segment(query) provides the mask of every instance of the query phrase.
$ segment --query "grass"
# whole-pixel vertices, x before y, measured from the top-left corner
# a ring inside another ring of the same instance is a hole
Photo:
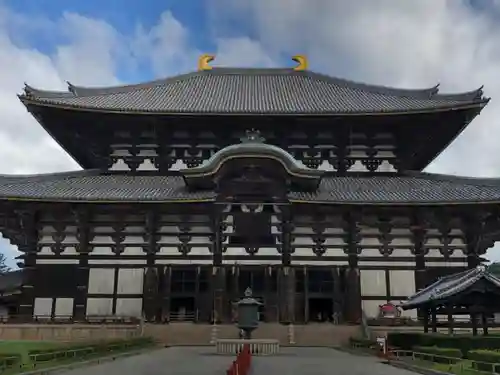
[[[64,347],[64,344],[55,342],[34,341],[22,340],[17,341],[11,340],[0,340],[0,354],[16,354],[21,355],[22,360],[23,364],[29,363],[29,351],[35,350],[55,348],[56,347]]]
[[[68,343],[55,342],[33,341],[4,341],[0,340],[0,354],[6,354],[21,355],[21,364],[20,368],[11,369],[3,372],[2,375],[13,375],[32,370],[34,368],[35,364],[30,361],[29,352],[35,350],[58,348],[62,351],[64,351],[72,345]],[[80,357],[74,358],[66,358],[56,359],[45,362],[38,362],[36,365],[36,369],[40,369],[54,367],[76,363],[113,354],[119,354],[130,351],[141,349],[141,347],[135,348],[127,348],[118,349],[108,353],[94,353],[84,358]]]

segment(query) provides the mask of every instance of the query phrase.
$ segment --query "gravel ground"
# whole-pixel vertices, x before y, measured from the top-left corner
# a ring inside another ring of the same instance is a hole
[[[62,373],[66,375],[166,375],[172,374],[207,375],[224,375],[233,357],[215,355],[211,347],[176,347],[162,349],[151,352],[97,365],[69,371]],[[414,375],[414,373],[379,363],[376,358],[356,356],[327,348],[282,348],[280,355],[265,357],[253,357],[252,374],[271,374],[338,375]]]

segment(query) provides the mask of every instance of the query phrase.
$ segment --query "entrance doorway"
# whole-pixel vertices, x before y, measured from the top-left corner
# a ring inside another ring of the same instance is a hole
[[[333,322],[333,300],[330,298],[309,298],[308,303],[308,316],[310,322]]]
[[[196,308],[195,297],[172,297],[170,301],[170,321],[194,321],[195,319]]]

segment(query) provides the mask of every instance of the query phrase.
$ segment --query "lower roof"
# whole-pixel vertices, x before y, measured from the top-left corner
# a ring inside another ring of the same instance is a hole
[[[471,287],[478,282],[483,279],[485,280],[495,288],[500,290],[500,280],[486,269],[482,264],[475,269],[471,269],[448,276],[441,278],[432,284],[410,297],[399,305],[404,309],[410,309],[430,303],[434,303],[437,305],[441,303],[448,298],[455,296]]]
[[[181,176],[173,176],[110,174],[94,170],[25,176],[17,175],[0,175],[0,200],[11,200],[108,203],[131,202],[178,202],[213,201],[216,197],[215,191],[188,191]],[[404,175],[394,176],[324,176],[317,192],[290,192],[288,198],[292,201],[318,203],[345,204],[449,204],[500,203],[500,179],[471,178],[413,172]]]

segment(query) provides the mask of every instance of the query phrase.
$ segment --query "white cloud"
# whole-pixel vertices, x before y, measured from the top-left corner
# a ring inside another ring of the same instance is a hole
[[[498,1],[491,2],[497,12],[480,13],[471,9],[460,0],[397,2],[390,0],[361,0],[354,2],[339,0],[212,0],[210,22],[217,51],[216,64],[236,66],[273,66],[279,56],[307,53],[314,69],[339,76],[380,84],[410,87],[428,87],[440,82],[443,90],[450,91],[475,89],[484,83],[486,95],[494,97],[483,113],[429,169],[434,172],[483,176],[500,176],[500,153],[496,151],[499,132],[500,105],[495,101],[500,95],[500,26],[489,14],[500,14]],[[148,63],[156,75],[168,75],[194,69],[199,51],[193,47],[189,29],[168,12],[163,13],[155,26],[148,28],[138,25],[133,36],[123,35],[103,20],[90,19],[76,14],[65,14],[59,20],[29,19],[0,7],[0,173],[36,173],[75,169],[76,165],[60,150],[22,106],[15,95],[20,92],[24,82],[47,89],[65,89],[65,80],[82,85],[106,85],[120,82],[121,72]],[[28,37],[18,40],[28,30],[65,37],[50,54],[30,47]],[[251,29],[252,38],[229,32],[235,24]]]

